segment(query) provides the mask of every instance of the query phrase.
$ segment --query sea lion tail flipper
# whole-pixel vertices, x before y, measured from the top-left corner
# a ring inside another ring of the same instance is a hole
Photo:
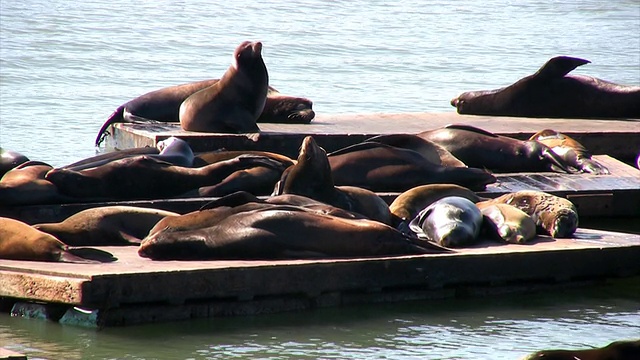
[[[595,160],[588,158],[584,158],[579,160],[580,169],[585,172],[597,175],[610,175],[610,172],[607,167],[606,167]]]
[[[124,112],[125,108],[123,104],[113,112],[102,126],[99,131],[95,141],[95,146],[99,146],[104,140],[108,134],[107,129],[112,124],[120,122],[124,122]]]
[[[221,207],[222,206],[235,207],[251,202],[255,202],[264,203],[264,200],[260,199],[254,195],[246,191],[239,191],[226,195],[215,200],[209,202],[200,207],[199,211]]]
[[[454,250],[444,247],[435,243],[434,242],[409,235],[405,235],[407,239],[415,249],[426,254],[447,253],[454,252]]]
[[[142,239],[120,230],[118,233],[126,242],[127,243],[131,245],[138,245],[141,243]]]
[[[536,78],[548,80],[547,79],[559,78],[563,77],[579,66],[584,65],[591,62],[588,60],[565,56],[558,56],[551,59],[544,64],[533,76]]]
[[[101,263],[112,262],[118,260],[112,254],[106,251],[100,250],[95,248],[83,247],[68,247],[67,250],[62,253],[60,261],[68,262],[81,263]]]
[[[263,166],[268,168],[272,168],[278,170],[284,170],[285,166],[283,163],[275,159],[271,158],[267,156],[254,155],[250,154],[243,154],[236,157],[235,160],[241,164],[245,164],[249,167],[258,166]]]

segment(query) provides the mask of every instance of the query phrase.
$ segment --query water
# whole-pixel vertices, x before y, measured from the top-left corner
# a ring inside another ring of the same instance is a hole
[[[462,91],[502,87],[536,71],[548,59],[559,54],[586,58],[593,62],[574,71],[623,84],[640,85],[640,2],[636,0],[563,2],[478,0],[405,2],[312,0],[293,2],[235,0],[231,2],[153,0],[133,2],[125,1],[0,0],[0,145],[58,167],[95,154],[93,141],[101,124],[117,106],[148,91],[185,82],[221,76],[229,64],[234,47],[244,40],[261,40],[271,84],[284,93],[311,98],[317,113],[408,112],[453,112],[448,101]],[[454,305],[425,303],[315,311],[308,313],[147,326],[99,331],[77,329],[0,315],[0,344],[41,358],[228,358],[232,357],[285,358],[515,358],[535,349],[547,347],[602,345],[613,340],[640,336],[640,300],[637,291],[622,295],[587,291],[574,294],[519,298],[508,301],[456,301]]]

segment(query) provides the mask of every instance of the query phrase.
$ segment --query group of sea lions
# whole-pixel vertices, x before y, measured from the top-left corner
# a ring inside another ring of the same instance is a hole
[[[257,122],[294,123],[308,124],[315,116],[310,99],[285,95],[269,85],[268,72],[262,56],[262,43],[245,41],[235,49],[232,63],[220,79],[211,79],[167,87],[144,94],[118,107],[99,130],[95,143],[99,145],[103,140],[110,125],[120,122],[179,122],[183,130],[202,132],[235,133],[251,133],[260,132]],[[450,101],[460,114],[531,117],[574,118],[640,118],[640,86],[629,86],[616,84],[593,77],[567,74],[577,67],[589,63],[588,60],[565,56],[559,56],[551,59],[535,73],[501,89],[465,92]]]

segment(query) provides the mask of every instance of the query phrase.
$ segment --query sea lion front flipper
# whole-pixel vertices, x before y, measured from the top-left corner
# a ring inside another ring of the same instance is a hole
[[[534,78],[538,79],[542,79],[546,80],[563,77],[579,66],[584,65],[590,63],[590,61],[583,59],[565,56],[558,56],[551,59],[544,64],[533,76]]]
[[[254,195],[248,192],[244,191],[239,191],[226,195],[215,200],[209,202],[200,207],[199,211],[216,208],[224,206],[231,207],[235,207],[251,202],[255,202],[264,203],[265,201],[260,199]]]
[[[91,264],[96,264],[101,263],[112,262],[118,260],[111,253],[101,250],[93,248],[83,247],[76,248],[68,247],[66,251],[63,251],[60,255],[60,262],[82,263]]]
[[[499,136],[495,134],[480,128],[475,127],[470,125],[462,124],[449,124],[444,126],[444,128],[451,129],[457,129],[469,131],[493,137],[497,137]]]

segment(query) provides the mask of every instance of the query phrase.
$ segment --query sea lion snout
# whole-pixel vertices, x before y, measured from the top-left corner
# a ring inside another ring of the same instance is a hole
[[[452,106],[457,108],[459,103],[462,101],[457,97],[455,98],[453,98],[450,103],[451,103]]]

